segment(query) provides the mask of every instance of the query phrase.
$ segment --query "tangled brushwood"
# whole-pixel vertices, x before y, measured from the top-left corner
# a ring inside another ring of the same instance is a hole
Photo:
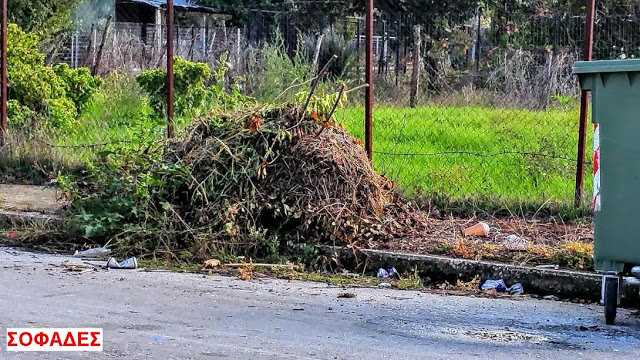
[[[143,151],[114,151],[106,155],[103,167],[93,169],[89,177],[68,182],[67,187],[74,198],[75,223],[88,237],[110,239],[113,247],[127,253],[179,254],[199,259],[222,253],[267,258],[284,253],[295,244],[311,244],[320,243],[357,245],[365,241],[387,241],[389,236],[383,219],[385,210],[395,199],[391,183],[372,169],[361,143],[321,114],[313,113],[302,116],[298,107],[290,106],[280,108],[228,114],[203,121],[193,126],[182,139],[170,142],[155,150],[148,148]]]

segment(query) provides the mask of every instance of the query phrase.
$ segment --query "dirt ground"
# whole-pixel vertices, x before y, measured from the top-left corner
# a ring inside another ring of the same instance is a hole
[[[12,185],[0,184],[0,211],[33,212],[38,212],[51,214],[58,213],[62,210],[65,204],[60,198],[61,192],[55,189],[41,186],[25,185]]]
[[[387,209],[385,229],[389,235],[385,241],[370,240],[361,245],[370,248],[420,254],[435,254],[479,260],[493,260],[524,265],[553,264],[572,269],[591,270],[593,251],[593,228],[591,222],[587,221],[567,223],[551,220],[537,220],[513,217],[509,218],[458,218],[451,216],[435,216],[410,207],[393,205]],[[60,214],[66,204],[56,189],[39,186],[25,185],[0,185],[0,213],[27,213]],[[487,223],[492,229],[488,236],[465,237],[463,233],[465,229],[481,221]],[[519,237],[514,242],[514,236]]]
[[[544,220],[515,217],[459,218],[451,216],[433,216],[418,210],[405,208],[391,209],[393,224],[386,225],[392,233],[391,241],[370,241],[365,246],[370,248],[420,254],[436,254],[476,260],[492,260],[523,265],[555,264],[563,267],[582,270],[591,270],[593,266],[593,226],[591,221],[587,220],[571,222],[563,222],[551,219]],[[491,230],[488,236],[464,236],[464,229],[483,222],[490,226]]]

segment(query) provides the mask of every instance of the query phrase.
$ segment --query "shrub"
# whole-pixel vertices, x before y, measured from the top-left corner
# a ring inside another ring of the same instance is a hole
[[[227,108],[236,106],[245,103],[248,99],[241,95],[236,88],[230,95],[224,90],[224,79],[227,68],[226,53],[221,55],[216,73],[212,74],[211,70],[207,64],[188,61],[179,57],[175,57],[174,68],[174,78],[175,114],[181,116],[199,109],[210,109],[216,106]],[[166,72],[163,68],[144,71],[137,77],[137,81],[140,86],[149,96],[151,105],[158,115],[163,114],[166,108]],[[210,87],[208,83],[215,83]]]
[[[83,68],[71,69],[67,63],[56,65],[53,70],[60,79],[64,87],[66,94],[73,102],[79,114],[89,102],[93,96],[99,89],[102,83],[101,78],[92,76],[88,68]]]
[[[175,108],[176,114],[183,114],[189,108],[202,106],[206,95],[206,90],[205,83],[211,76],[211,71],[207,64],[191,62],[178,57],[174,57],[174,84]],[[166,107],[166,95],[167,91],[166,82],[166,70],[159,68],[142,72],[137,78],[138,83],[148,94],[150,98],[152,107],[159,113],[162,113]]]
[[[62,98],[49,99],[47,105],[48,109],[46,121],[46,124],[56,129],[67,128],[73,124],[78,114],[74,105],[73,101],[66,97],[60,97]]]
[[[65,64],[54,68],[44,65],[44,55],[38,51],[38,37],[33,34],[26,33],[12,23],[8,28],[7,71],[8,79],[10,86],[9,96],[11,103],[8,114],[11,124],[15,126],[23,125],[27,122],[40,121],[45,124],[57,128],[69,126],[99,88],[101,83],[100,78],[91,76],[88,70],[83,68],[72,70]]]
[[[339,55],[333,64],[328,70],[327,78],[333,79],[349,77],[351,75],[357,74],[357,50],[354,43],[342,35],[331,33],[324,37],[320,50],[318,58],[318,66],[322,67],[329,62],[333,55]],[[309,60],[311,63],[317,44],[317,38],[307,38],[305,41],[306,54],[310,56]]]
[[[276,98],[286,89],[293,84],[297,83],[301,83],[313,77],[314,71],[306,53],[303,48],[296,49],[294,57],[290,57],[287,51],[280,32],[276,31],[275,40],[266,46],[263,51],[264,61],[264,75],[256,80],[254,94],[261,100],[267,102],[271,101]]]

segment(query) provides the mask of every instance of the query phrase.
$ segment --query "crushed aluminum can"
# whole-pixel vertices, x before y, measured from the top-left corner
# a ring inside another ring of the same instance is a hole
[[[520,295],[524,293],[524,291],[523,287],[521,283],[515,283],[508,289],[511,296],[512,295]]]
[[[380,268],[377,273],[377,277],[380,278],[385,278],[389,277],[389,273],[385,270],[386,269]]]
[[[507,287],[502,279],[498,280],[488,280],[483,283],[481,287],[481,289],[485,291],[488,290],[495,290],[498,292],[507,292],[508,288]]]
[[[102,247],[98,248],[95,248],[82,251],[76,251],[73,256],[75,257],[88,258],[97,258],[104,257],[110,254],[111,253],[111,249],[110,249]]]
[[[108,259],[107,264],[107,268],[116,269],[137,269],[137,265],[138,266],[136,257],[132,257],[125,260],[119,263],[117,261],[115,258],[112,257]]]

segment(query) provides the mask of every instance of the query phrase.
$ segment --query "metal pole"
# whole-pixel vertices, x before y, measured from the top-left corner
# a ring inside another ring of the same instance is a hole
[[[167,12],[166,16],[167,36],[167,110],[167,119],[168,123],[167,128],[167,134],[168,138],[174,138],[174,81],[173,46],[173,25],[174,13],[173,0],[167,0]]]
[[[481,22],[482,12],[481,8],[478,8],[477,13],[478,18],[477,25],[477,37],[476,41],[475,58],[476,76],[480,75],[479,74],[480,57],[481,51],[480,52],[481,44]]]
[[[584,175],[586,144],[586,130],[588,122],[589,96],[589,91],[582,90],[581,94],[580,115],[579,130],[575,188],[574,200],[576,207],[580,206],[583,201]],[[587,0],[587,10],[585,28],[585,39],[583,51],[583,61],[589,61],[592,59],[593,51],[593,36],[594,24],[595,0]]]
[[[7,0],[2,0],[2,11],[0,29],[1,33],[0,46],[1,57],[0,66],[0,127],[0,147],[5,144],[7,132],[7,55],[7,8]]]
[[[373,131],[372,125],[373,109],[373,24],[374,0],[367,0],[366,17],[366,52],[365,75],[365,82],[368,85],[365,90],[365,149],[369,159],[372,160],[372,151]]]

